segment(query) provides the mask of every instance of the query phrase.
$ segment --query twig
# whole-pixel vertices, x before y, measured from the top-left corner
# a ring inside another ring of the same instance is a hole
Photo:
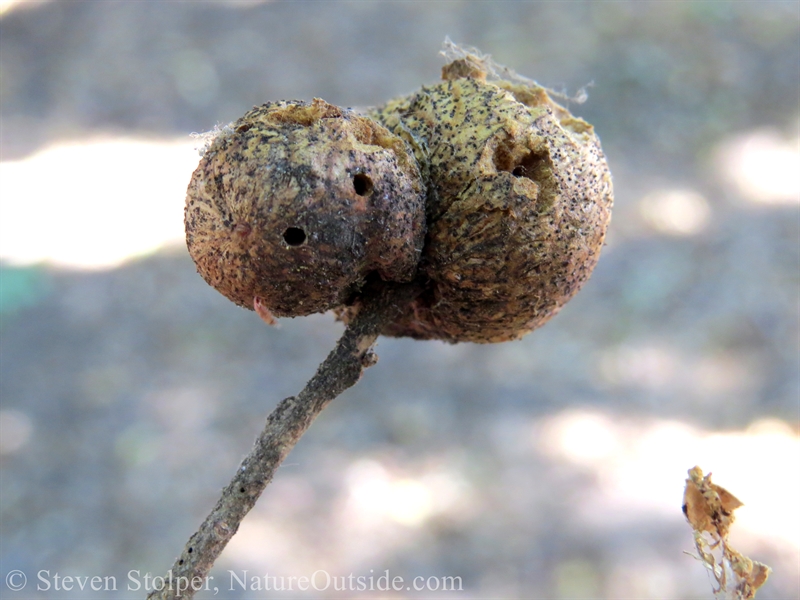
[[[236,532],[242,520],[254,505],[282,462],[319,413],[336,397],[359,380],[365,368],[375,364],[377,357],[372,351],[372,347],[384,326],[392,321],[418,291],[413,285],[400,286],[384,284],[366,291],[361,298],[361,308],[333,349],[300,393],[282,400],[269,416],[265,427],[256,440],[253,449],[243,461],[214,508],[190,539],[164,579],[165,587],[150,592],[147,600],[162,600],[189,599],[205,585],[205,578],[219,555]]]

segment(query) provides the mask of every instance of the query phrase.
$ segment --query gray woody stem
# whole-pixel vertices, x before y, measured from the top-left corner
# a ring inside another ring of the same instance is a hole
[[[319,413],[336,397],[359,380],[364,369],[378,360],[371,350],[382,328],[399,314],[401,307],[408,304],[417,290],[412,286],[395,286],[383,285],[363,294],[361,308],[333,349],[300,393],[282,400],[268,417],[266,425],[214,508],[197,531],[191,537],[165,579],[165,587],[150,593],[147,600],[173,600],[178,598],[189,599],[205,585],[205,578],[219,555],[236,532],[242,520],[254,505],[282,462]]]

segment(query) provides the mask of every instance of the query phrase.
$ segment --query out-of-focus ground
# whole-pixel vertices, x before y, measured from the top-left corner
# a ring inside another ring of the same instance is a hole
[[[701,564],[685,554],[694,544],[680,509],[685,472],[697,463],[745,502],[731,537],[738,550],[776,569],[759,599],[800,598],[800,390],[798,317],[800,279],[799,20],[797,2],[357,2],[128,2],[2,3],[0,28],[0,576],[19,569],[29,578],[24,592],[0,582],[2,599],[144,597],[127,577],[144,584],[144,574],[161,575],[212,505],[277,400],[298,391],[342,331],[330,314],[285,321],[275,330],[227,301],[200,280],[181,242],[184,189],[198,157],[188,133],[208,130],[267,100],[320,97],[344,106],[372,105],[436,80],[443,59],[436,54],[445,36],[480,48],[525,75],[571,94],[592,81],[588,103],[570,107],[596,126],[615,176],[616,208],[607,247],[590,283],[552,322],[519,342],[487,346],[382,339],[379,363],[322,415],[290,456],[213,570],[219,598],[374,597],[381,592],[258,591],[266,576],[342,576],[462,577],[463,592],[399,590],[381,598],[712,598],[711,583]],[[54,575],[117,577],[117,591],[54,591]]]

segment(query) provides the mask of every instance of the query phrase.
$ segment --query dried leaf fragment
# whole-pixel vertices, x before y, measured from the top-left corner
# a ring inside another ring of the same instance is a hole
[[[683,511],[694,532],[694,540],[699,557],[712,573],[719,587],[714,590],[714,596],[719,600],[747,600],[755,597],[756,592],[766,581],[771,570],[768,566],[745,557],[730,546],[727,539],[730,527],[734,521],[734,511],[743,505],[741,501],[725,489],[711,482],[711,473],[704,476],[701,469],[696,466],[689,470],[684,496]]]

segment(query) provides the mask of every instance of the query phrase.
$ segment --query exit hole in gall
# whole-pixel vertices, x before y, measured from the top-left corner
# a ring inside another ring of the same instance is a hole
[[[357,195],[364,196],[371,194],[373,187],[373,183],[370,177],[362,173],[354,175],[353,182],[354,189]]]
[[[284,240],[287,245],[294,247],[302,245],[306,241],[307,237],[305,232],[303,229],[295,227],[289,227],[284,231],[283,236]]]

